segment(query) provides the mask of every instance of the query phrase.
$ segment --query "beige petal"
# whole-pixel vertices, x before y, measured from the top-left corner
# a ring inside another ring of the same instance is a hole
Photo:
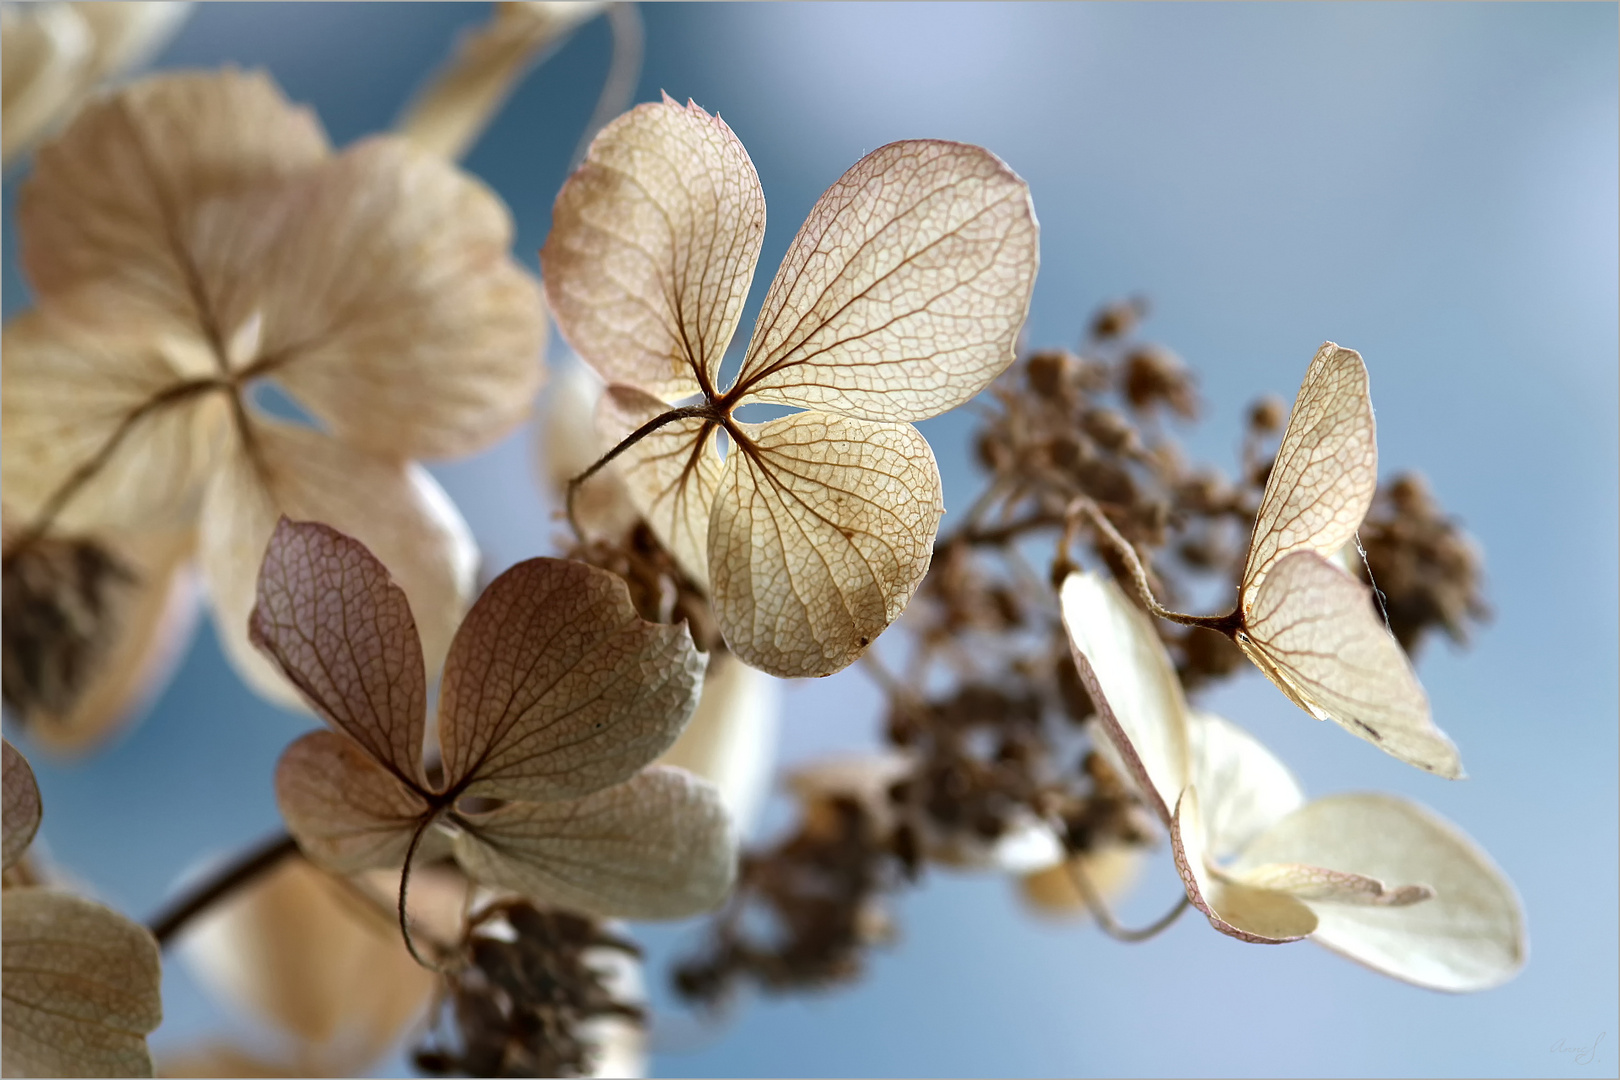
[[[1025,320],[1038,264],[1037,224],[1026,184],[994,155],[979,147],[935,140],[890,143],[861,159],[821,197],[797,235],[768,292],[732,397],[837,412],[873,421],[904,422],[929,418],[972,398],[1013,361],[1015,340]]]
[[[194,530],[182,529],[119,536],[38,540],[6,567],[4,628],[5,690],[8,709],[27,729],[32,740],[54,752],[68,754],[92,751],[150,704],[183,657],[199,613],[200,587],[192,562],[195,549]]]
[[[217,205],[199,216],[195,229],[205,281],[220,284],[212,302],[227,333],[252,337],[235,363],[254,359],[343,441],[378,454],[418,458],[462,455],[488,446],[527,417],[542,376],[545,318],[539,285],[510,256],[511,218],[497,196],[467,173],[398,139],[374,138],[362,142],[306,177],[279,190],[270,204],[250,212],[234,204]]]
[[[67,894],[29,888],[7,890],[3,895],[3,930],[0,934],[5,1002],[3,1013],[3,1069],[7,1076],[151,1076],[153,1068],[144,1037],[161,1023],[159,951],[148,931],[104,906]]]
[[[219,1078],[283,1078],[313,1074],[300,1071],[298,1065],[269,1055],[262,1055],[221,1042],[210,1042],[199,1046],[193,1045],[177,1051],[162,1051],[158,1061],[158,1075],[167,1078],[206,1078],[212,1080]]]
[[[1401,907],[1431,899],[1434,894],[1429,887],[1421,885],[1388,886],[1381,880],[1364,875],[1303,863],[1265,863],[1231,876],[1233,880],[1252,887],[1284,892],[1311,905],[1323,903]]]
[[[647,623],[638,616],[621,577],[577,561],[533,558],[506,571],[483,592],[459,630],[446,663],[440,698],[440,732],[447,788],[491,797],[540,801],[582,796],[625,780],[670,747],[695,710],[704,666],[685,627]]]
[[[898,617],[927,571],[943,506],[937,465],[927,441],[909,424],[884,424],[807,411],[761,425],[732,425],[734,440],[711,517],[709,544],[712,591],[717,620],[728,645],[745,663],[782,677],[825,676],[847,667]]]
[[[36,310],[15,318],[5,326],[1,356],[0,482],[8,510],[27,518],[38,513],[71,484],[77,487],[56,518],[56,528],[68,531],[134,527],[145,529],[189,521],[195,517],[202,487],[218,450],[227,412],[225,394],[208,382],[184,376],[159,340],[114,332],[94,332]]]
[[[1259,837],[1232,866],[1233,873],[1252,872],[1263,864],[1301,862],[1338,869],[1382,881],[1416,883],[1433,889],[1434,898],[1402,907],[1310,901],[1320,923],[1312,939],[1381,972],[1416,985],[1453,992],[1479,991],[1506,982],[1523,966],[1528,952],[1522,908],[1510,882],[1492,860],[1459,830],[1430,811],[1402,799],[1380,794],[1346,794],[1315,800]]]
[[[478,550],[466,526],[442,489],[422,468],[354,450],[314,430],[253,417],[246,443],[239,436],[230,446],[207,491],[203,515],[201,558],[223,644],[238,671],[263,695],[290,705],[301,701],[277,669],[250,644],[247,635],[248,616],[256,601],[257,574],[278,518],[323,522],[361,542],[387,569],[404,592],[418,628],[427,670],[438,670],[473,589]]]
[[[424,1011],[433,993],[436,978],[410,958],[389,910],[374,905],[303,859],[290,859],[204,914],[187,933],[182,955],[203,984],[244,1011],[300,1041],[302,1053],[326,1066],[332,1075],[367,1069],[399,1039],[407,1025]],[[441,884],[431,874],[412,875],[410,900],[413,914],[428,883]]]
[[[97,81],[145,63],[170,40],[191,13],[192,4],[175,0],[131,0],[123,3],[75,3],[71,5],[90,28],[94,53],[90,67],[91,78]]]
[[[1213,873],[1209,864],[1205,830],[1196,787],[1189,785],[1181,794],[1171,828],[1172,845],[1176,866],[1193,904],[1208,917],[1211,925],[1221,932],[1249,943],[1273,944],[1299,940],[1315,930],[1319,921],[1311,908],[1286,893],[1249,887]]]
[[[467,830],[456,839],[456,856],[471,877],[487,884],[512,889],[539,901],[598,915],[651,919],[682,918],[715,908],[730,889],[736,866],[736,836],[716,790],[682,770],[654,767],[621,784],[577,800],[551,803],[514,803],[491,813],[466,817]]]
[[[687,573],[702,589],[709,589],[708,550],[711,508],[721,480],[724,464],[717,451],[714,422],[698,418],[683,418],[662,426],[627,449],[610,465],[651,527]],[[668,411],[668,407],[657,398],[629,386],[610,386],[598,404],[598,428],[610,448],[626,436]]]
[[[1074,881],[1069,863],[1075,863],[1106,903],[1128,892],[1139,877],[1147,854],[1140,846],[1110,845],[1093,851],[1071,856],[1068,861],[1029,873],[1019,879],[1019,893],[1023,900],[1040,915],[1085,917],[1090,910]]]
[[[89,281],[109,281],[152,317],[201,330],[218,341],[220,335],[200,294],[194,254],[182,241],[195,210],[209,200],[233,197],[298,174],[320,162],[327,153],[324,134],[311,111],[289,105],[267,75],[226,70],[213,73],[168,74],[143,80],[86,107],[59,138],[39,149],[32,174],[19,195],[20,258],[38,297],[48,302]]]
[[[675,744],[658,760],[661,764],[683,768],[714,785],[741,835],[747,835],[768,794],[780,722],[781,683],[776,678],[748,666],[726,651],[717,651],[709,661],[697,710]]]
[[[666,96],[663,102],[640,105],[605,127],[595,138],[585,160],[559,193],[540,263],[548,301],[564,337],[608,382],[631,384],[668,401],[715,387],[720,363],[736,328],[758,258],[765,225],[764,197],[754,167],[740,141],[722,121],[690,103],[684,109]]]
[[[596,414],[605,390],[598,375],[584,363],[571,356],[553,364],[549,380],[537,410],[539,466],[559,500],[566,498],[568,483],[588,470],[613,444],[604,445],[596,427]],[[608,467],[580,486],[573,501],[574,518],[587,537],[621,541],[642,517],[616,469]],[[706,551],[699,549],[704,558],[703,571],[706,579]],[[700,536],[706,540],[706,520]]]
[[[1305,803],[1303,790],[1289,769],[1252,735],[1220,717],[1195,711],[1189,715],[1188,731],[1192,782],[1205,794],[1203,812],[1208,857],[1222,861],[1238,853],[1258,834]]]
[[[293,742],[279,760],[275,774],[276,797],[283,818],[305,854],[330,870],[343,873],[402,865],[414,831],[429,809],[425,800],[349,738],[329,731],[314,731]]]
[[[0,740],[3,745],[3,812],[0,816],[3,827],[3,863],[0,869],[9,869],[25,852],[38,829],[42,812],[40,796],[32,770],[24,756],[7,740]]]
[[[405,595],[386,570],[360,543],[321,523],[280,520],[272,534],[258,580],[257,601],[249,619],[249,639],[272,660],[326,720],[350,736],[377,761],[419,791],[427,786],[422,766],[427,692],[420,640]]]
[[[1267,574],[1277,562],[1294,551],[1305,550],[1332,557],[1354,535],[1371,504],[1376,487],[1377,462],[1374,421],[1365,366],[1358,353],[1327,342],[1318,350],[1305,376],[1267,482],[1258,515],[1243,576],[1242,608],[1247,615]]]
[[[1313,551],[1297,551],[1276,563],[1246,614],[1245,633],[1239,633],[1238,643],[1263,672],[1296,703],[1318,719],[1330,719],[1403,761],[1453,780],[1464,775],[1455,746],[1432,722],[1427,699],[1399,645],[1379,621],[1366,587],[1341,572]]]
[[[589,2],[524,2],[497,4],[489,21],[461,35],[453,58],[411,104],[396,126],[398,132],[426,151],[454,161],[471,149],[527,70],[577,26],[599,14],[606,4]]]
[[[1095,573],[1071,573],[1061,586],[1060,603],[1076,666],[1098,712],[1102,729],[1123,760],[1121,774],[1131,778],[1151,808],[1168,827],[1175,799],[1190,778],[1186,704],[1175,671],[1149,617],[1128,600],[1115,582]]]
[[[3,55],[0,59],[0,74],[3,78],[3,115],[0,119],[0,159],[7,166],[66,112],[77,96],[93,59],[94,43],[88,25],[70,4],[39,3],[0,7],[0,38],[3,42]]]

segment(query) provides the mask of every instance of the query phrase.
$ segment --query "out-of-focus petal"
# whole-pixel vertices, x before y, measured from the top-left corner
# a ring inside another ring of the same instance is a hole
[[[1434,898],[1400,907],[1310,901],[1320,923],[1311,938],[1378,971],[1420,986],[1455,992],[1482,990],[1509,980],[1523,966],[1528,952],[1522,908],[1511,883],[1489,857],[1455,827],[1422,807],[1390,795],[1348,794],[1314,800],[1258,837],[1231,866],[1236,874],[1270,863],[1306,863],[1347,871],[1394,884],[1422,884],[1433,890]]]
[[[1123,758],[1123,775],[1131,777],[1160,820],[1168,826],[1175,801],[1190,777],[1186,703],[1167,654],[1148,616],[1129,602],[1116,583],[1095,573],[1073,573],[1065,580],[1060,595],[1061,610],[1078,670],[1093,700],[1103,730]]]
[[[282,675],[248,640],[248,617],[254,605],[260,567],[278,519],[322,522],[358,540],[384,565],[406,595],[420,634],[426,670],[438,670],[472,593],[478,554],[470,532],[449,498],[423,468],[350,448],[315,430],[253,416],[245,440],[238,436],[230,443],[206,493],[201,532],[201,559],[222,642],[234,665],[256,690],[279,703],[302,704]]]
[[[561,362],[553,361],[551,377],[538,405],[536,419],[540,465],[560,503],[565,498],[569,482],[589,469],[610,447],[598,435],[595,418],[604,387],[600,377],[587,365],[571,355]],[[573,506],[575,520],[587,537],[621,540],[641,516],[616,470],[607,467],[579,487]],[[706,551],[702,565],[706,578]]]
[[[1199,805],[1197,788],[1190,785],[1181,793],[1171,831],[1175,863],[1190,900],[1220,932],[1250,943],[1273,944],[1299,940],[1317,929],[1318,921],[1311,908],[1286,893],[1245,886],[1212,872],[1208,858],[1207,835]]]
[[[725,652],[716,652],[709,661],[701,697],[692,719],[675,744],[658,760],[662,764],[683,768],[715,785],[740,834],[746,837],[768,793],[780,723],[780,681],[751,667]]]
[[[1193,781],[1202,795],[1208,857],[1223,861],[1242,850],[1255,836],[1305,803],[1304,792],[1289,769],[1250,733],[1213,714],[1193,712],[1189,716],[1188,731]]]
[[[456,858],[476,881],[515,890],[536,901],[599,915],[653,919],[682,918],[718,907],[729,890],[736,871],[736,835],[715,788],[681,770],[653,766],[621,784],[577,800],[547,803],[514,802],[487,814],[463,815],[468,827],[455,839]]]
[[[3,925],[0,929],[5,1005],[3,1016],[3,1070],[9,1076],[151,1076],[152,1066],[144,1037],[161,1023],[159,952],[147,930],[103,906],[72,895],[40,889],[10,889],[3,893]]]
[[[1022,876],[1019,881],[1019,894],[1037,913],[1060,917],[1086,917],[1090,910],[1074,881],[1069,863],[1075,863],[1103,900],[1107,902],[1125,894],[1135,884],[1147,854],[1141,847],[1113,844],[1092,851],[1070,856],[1067,861]]]
[[[7,6],[0,10],[0,39],[3,43],[0,72],[3,82],[3,112],[0,123],[0,158],[7,166],[67,111],[77,96],[93,57],[94,44],[89,27],[70,3],[39,3]]]

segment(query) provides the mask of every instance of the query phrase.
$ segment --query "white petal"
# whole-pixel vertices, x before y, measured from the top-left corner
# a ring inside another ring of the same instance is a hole
[[[1193,781],[1205,796],[1204,816],[1209,856],[1220,861],[1235,855],[1259,833],[1303,804],[1306,799],[1298,782],[1284,764],[1248,732],[1213,714],[1192,712],[1188,729]]]

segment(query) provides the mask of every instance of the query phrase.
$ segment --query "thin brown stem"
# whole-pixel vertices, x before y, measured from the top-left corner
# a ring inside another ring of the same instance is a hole
[[[402,869],[398,897],[398,924],[405,945],[412,958],[422,967],[436,974],[445,974],[445,968],[423,957],[418,950],[411,932],[407,909],[408,886],[413,858],[423,838],[438,816],[436,812],[420,821],[407,848]]]
[[[1103,538],[1116,550],[1130,570],[1139,596],[1150,612],[1164,619],[1184,625],[1205,627],[1226,633],[1230,616],[1195,616],[1172,611],[1163,607],[1153,595],[1145,566],[1134,546],[1121,535],[1113,524],[1093,501],[1084,497],[1078,497],[1070,503],[1067,514],[1071,523],[1082,514],[1088,518]]]
[[[168,947],[192,919],[278,865],[284,860],[299,855],[297,842],[289,834],[281,833],[248,850],[150,920],[147,926],[160,947]]]
[[[1097,923],[1104,933],[1116,940],[1128,943],[1138,943],[1155,937],[1173,924],[1190,904],[1189,899],[1184,893],[1175,905],[1163,916],[1148,926],[1138,929],[1125,928],[1116,921],[1099,892],[1079,865],[1077,859],[1069,858],[1064,863],[1070,877]]]
[[[715,419],[713,406],[706,403],[673,409],[647,422],[630,434],[583,472],[569,481],[566,490],[566,516],[577,540],[583,542],[586,538],[575,516],[574,505],[578,489],[619,456],[647,436],[672,422],[697,417]]]

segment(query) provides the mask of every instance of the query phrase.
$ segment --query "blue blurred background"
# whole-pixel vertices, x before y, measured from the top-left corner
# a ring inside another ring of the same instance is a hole
[[[1514,983],[1478,996],[1446,997],[1391,982],[1310,945],[1261,949],[1223,938],[1194,916],[1144,946],[1031,919],[1002,880],[939,876],[899,906],[903,935],[858,987],[811,999],[748,1001],[711,1034],[662,1039],[658,1075],[1616,1074],[1617,1048],[1617,267],[1617,10],[1615,5],[735,5],[647,6],[647,57],[636,100],[667,92],[722,114],[752,153],[771,218],[746,329],[778,259],[817,194],[863,153],[895,138],[942,137],[987,145],[1029,180],[1042,225],[1042,264],[1029,331],[1035,344],[1074,344],[1098,301],[1143,291],[1153,302],[1148,334],[1180,352],[1199,374],[1208,420],[1185,434],[1193,454],[1229,467],[1237,457],[1243,405],[1264,391],[1289,398],[1322,339],[1360,349],[1371,369],[1384,470],[1416,468],[1484,546],[1495,618],[1466,653],[1435,646],[1419,665],[1439,723],[1460,743],[1471,780],[1447,785],[1304,717],[1254,673],[1225,688],[1210,704],[1258,732],[1316,793],[1377,787],[1424,800],[1472,834],[1516,881],[1530,918],[1531,963]],[[278,827],[269,781],[275,756],[307,722],[259,702],[237,682],[205,624],[169,690],[129,736],[87,762],[59,763],[36,754],[50,852],[104,898],[138,917],[156,909],[181,872]],[[486,18],[486,5],[201,4],[157,65],[267,67],[294,100],[314,105],[337,144],[386,127],[461,29]],[[586,26],[523,85],[465,162],[513,207],[520,257],[534,267],[555,195],[607,69],[610,34],[601,19]],[[435,468],[499,567],[552,549],[560,530],[535,481],[529,431],[475,459]],[[788,760],[874,740],[877,695],[854,673],[788,689],[783,749]],[[226,1022],[175,963],[165,974],[166,1019],[154,1045],[175,1048]],[[973,495],[963,415],[929,422],[952,508]],[[5,311],[28,303],[15,261],[15,176],[5,182]],[[1173,874],[1160,867],[1124,911],[1141,923],[1177,896]],[[655,965],[694,940],[691,926],[646,931]],[[1594,1061],[1553,1051],[1599,1040]]]

